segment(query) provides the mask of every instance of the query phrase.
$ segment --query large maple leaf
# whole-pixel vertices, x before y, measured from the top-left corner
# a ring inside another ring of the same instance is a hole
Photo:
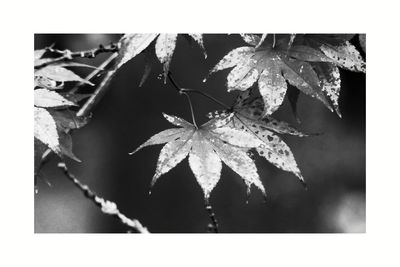
[[[210,74],[225,69],[234,67],[227,77],[227,85],[228,91],[235,90],[244,91],[248,89],[257,81],[260,93],[263,98],[265,106],[263,116],[269,115],[276,111],[283,102],[287,88],[287,82],[306,94],[317,98],[321,101],[330,109],[332,109],[322,90],[318,76],[314,70],[310,63],[288,56],[288,52],[290,40],[290,35],[285,35],[276,37],[269,35],[260,46],[261,38],[253,34],[251,39],[245,38],[252,45],[237,48],[231,51],[219,61],[216,65],[210,72]],[[329,61],[330,60],[321,53],[321,60]]]
[[[365,71],[365,63],[356,49],[348,40],[354,35],[267,35],[260,37],[256,35],[245,34],[241,37],[252,46],[239,47],[230,52],[211,70],[210,74],[220,70],[233,67],[227,78],[227,85],[228,91],[235,90],[247,91],[257,80],[259,90],[265,104],[263,116],[272,114],[283,102],[287,89],[286,81],[291,85],[298,88],[302,92],[318,99],[322,102],[332,111],[332,105],[340,117],[338,102],[340,90],[340,76],[338,66],[354,71]],[[297,95],[292,102],[293,107],[297,99]]]
[[[165,144],[160,153],[157,164],[156,170],[151,183],[153,185],[161,175],[166,173],[189,155],[189,165],[204,193],[205,200],[208,199],[213,189],[219,181],[223,162],[234,171],[241,176],[250,190],[251,185],[255,185],[265,195],[265,190],[257,172],[256,166],[246,151],[263,145],[261,141],[245,131],[231,128],[226,126],[233,117],[230,115],[213,119],[199,127],[197,127],[190,123],[180,118],[164,114],[164,117],[172,124],[179,127],[165,130],[153,136],[147,141],[130,154],[132,154],[147,146],[167,143]]]

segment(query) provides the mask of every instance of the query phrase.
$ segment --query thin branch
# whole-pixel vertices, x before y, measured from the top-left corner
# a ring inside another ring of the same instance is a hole
[[[113,53],[112,55],[105,60],[102,64],[92,71],[89,75],[84,78],[84,80],[88,81],[94,77],[100,72],[105,69],[105,68],[111,61],[117,57],[118,53]],[[80,86],[84,84],[85,83],[79,82],[68,92],[68,94],[72,94],[76,92],[79,88]]]
[[[208,199],[206,199],[205,202],[205,207],[208,213],[209,217],[211,221],[211,224],[209,226],[209,230],[210,232],[219,233],[218,224],[217,220],[216,219],[215,214],[212,209],[212,207],[209,203]]]
[[[117,68],[112,68],[112,69],[106,72],[106,74],[98,87],[92,95],[85,103],[77,113],[77,117],[84,116],[85,116],[89,114],[93,108],[103,96],[109,87],[108,85],[116,71],[117,71]]]
[[[119,211],[116,204],[113,202],[109,201],[97,196],[88,186],[81,183],[74,175],[70,173],[65,163],[60,161],[57,166],[62,169],[67,178],[72,181],[77,188],[82,191],[87,198],[91,200],[99,207],[100,207],[102,212],[108,215],[116,216],[122,223],[126,225],[132,229],[136,232],[141,233],[151,233],[136,219],[131,219],[126,216]]]
[[[118,42],[117,44],[113,43],[109,44],[111,45],[105,46],[101,45],[97,48],[92,49],[88,50],[73,52],[67,49],[65,50],[61,50],[53,49],[52,47],[48,47],[46,48],[48,51],[57,53],[62,54],[62,56],[44,61],[43,63],[36,66],[35,65],[35,69],[39,69],[52,64],[64,61],[68,61],[73,59],[76,58],[93,58],[97,56],[98,54],[110,52],[114,53],[119,51],[120,48]]]
[[[183,94],[187,97],[189,104],[191,112],[192,120],[193,123],[196,128],[198,128],[198,126],[197,126],[194,114],[193,106],[190,98],[189,94],[188,94],[185,92],[181,92],[181,94]]]

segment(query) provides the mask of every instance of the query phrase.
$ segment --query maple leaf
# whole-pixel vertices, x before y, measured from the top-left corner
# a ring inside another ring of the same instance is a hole
[[[231,109],[207,114],[209,118],[215,118],[228,116],[232,116],[232,119],[227,126],[248,132],[261,141],[263,145],[256,148],[258,154],[280,169],[293,173],[298,177],[305,187],[304,179],[298,167],[290,147],[276,134],[287,134],[301,137],[310,136],[302,132],[282,121],[279,121],[269,116],[265,117],[262,117],[264,105],[262,100],[260,97],[252,98],[250,96],[250,89],[240,94]]]
[[[339,117],[341,117],[338,100],[340,95],[340,83],[341,85],[340,73],[338,67],[353,71],[365,72],[365,63],[357,49],[348,41],[354,37],[354,34],[304,34],[297,36],[293,46],[288,52],[288,55],[294,58],[301,60],[309,61],[320,79],[322,90],[332,104]],[[290,101],[296,117],[296,108],[297,96],[292,94],[292,99],[289,99]]]
[[[155,52],[159,62],[163,64],[163,66],[165,81],[168,73],[173,54],[175,50],[178,34],[125,34],[120,41],[120,51],[116,61],[115,69],[119,68],[124,64],[142,52],[155,40]],[[204,46],[201,34],[188,34],[191,38],[197,42],[202,49],[205,57],[207,57]],[[142,85],[148,74],[150,71],[149,66],[146,67],[145,73],[142,79],[141,83]]]
[[[174,128],[165,130],[153,136],[131,153],[131,155],[143,148],[152,145],[162,144],[166,143],[162,149],[159,156],[155,173],[152,180],[151,185],[153,186],[160,176],[166,173],[173,168],[189,155],[189,165],[204,193],[205,200],[208,200],[210,194],[220,179],[221,171],[223,162],[238,174],[239,174],[249,188],[254,184],[265,195],[265,190],[257,172],[257,168],[253,161],[246,152],[252,148],[256,148],[263,145],[261,141],[245,131],[232,128],[226,126],[233,117],[230,115],[213,119],[204,124],[198,128],[192,124],[178,117],[163,114],[168,121],[179,128]]]
[[[283,101],[287,90],[287,82],[306,94],[317,98],[331,110],[331,106],[327,99],[321,87],[319,78],[317,74],[310,63],[288,55],[288,50],[298,48],[291,45],[293,37],[288,35],[279,36],[277,37],[268,35],[261,46],[246,46],[237,48],[231,51],[219,61],[209,74],[225,69],[234,67],[227,76],[227,85],[228,91],[237,90],[244,91],[248,89],[257,81],[259,90],[264,102],[264,111],[263,116],[270,115],[279,108]],[[320,56],[319,61],[331,61],[328,57],[314,48],[313,52],[317,51]],[[256,36],[252,36],[253,40],[247,40],[253,45],[262,42],[260,37]],[[310,52],[303,49],[302,53]]]

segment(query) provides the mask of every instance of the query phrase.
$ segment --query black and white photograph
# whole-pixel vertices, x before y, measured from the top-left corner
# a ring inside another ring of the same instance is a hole
[[[366,233],[366,33],[337,34],[271,33],[240,33],[218,34],[184,33],[124,33],[118,34],[34,34],[34,184],[35,190],[34,233]]]
[[[245,1],[185,1],[71,0],[62,2],[47,0],[25,1],[2,1],[1,8],[1,121],[0,266],[80,267],[97,266],[251,267],[274,266],[341,267],[352,266],[400,266],[397,245],[400,235],[399,193],[400,181],[398,173],[400,144],[398,71],[400,35],[395,25],[399,25],[398,7],[394,1]]]

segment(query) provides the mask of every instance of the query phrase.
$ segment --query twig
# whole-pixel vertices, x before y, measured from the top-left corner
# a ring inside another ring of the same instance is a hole
[[[109,87],[108,85],[116,71],[117,71],[117,68],[111,68],[111,70],[107,71],[106,74],[98,87],[92,95],[85,103],[77,113],[78,118],[79,117],[88,115],[93,108],[95,106],[105,93]]]
[[[186,93],[196,93],[204,96],[208,98],[218,104],[227,109],[231,108],[225,104],[212,96],[206,93],[196,89],[187,89],[179,87],[173,78],[171,72],[168,72],[168,77],[171,83],[177,91],[177,92],[181,94]]]
[[[216,219],[215,214],[212,209],[212,207],[209,203],[208,199],[206,199],[205,202],[205,207],[208,213],[209,217],[211,221],[211,224],[209,226],[209,230],[215,233],[219,233],[218,224]]]
[[[122,223],[126,225],[132,229],[136,232],[141,233],[151,233],[136,219],[131,219],[126,216],[119,211],[116,204],[113,202],[109,201],[97,196],[88,186],[81,183],[74,175],[70,173],[65,163],[60,161],[57,166],[62,169],[67,178],[73,182],[76,187],[82,191],[87,198],[93,201],[96,205],[100,207],[102,212],[108,215],[116,216]]]
[[[94,77],[108,65],[111,61],[117,57],[118,53],[113,53],[112,55],[105,60],[102,64],[92,71],[89,75],[84,78],[84,80],[88,81]],[[79,88],[80,86],[84,84],[85,83],[79,82],[68,92],[68,94],[72,94],[76,92]]]
[[[180,92],[183,94],[187,97],[189,104],[191,112],[192,120],[193,123],[196,128],[198,128],[198,126],[197,126],[194,114],[193,106],[190,98],[189,94],[188,94],[185,92]]]
[[[42,64],[35,66],[35,69],[39,69],[49,65],[63,61],[66,61],[71,60],[75,58],[93,58],[97,56],[98,54],[110,52],[118,52],[120,47],[119,48],[119,44],[111,43],[110,45],[106,46],[101,45],[97,48],[92,49],[83,51],[72,52],[69,50],[60,50],[54,49],[51,47],[47,47],[46,49],[51,52],[54,52],[62,54],[62,56],[49,60],[43,62]]]

